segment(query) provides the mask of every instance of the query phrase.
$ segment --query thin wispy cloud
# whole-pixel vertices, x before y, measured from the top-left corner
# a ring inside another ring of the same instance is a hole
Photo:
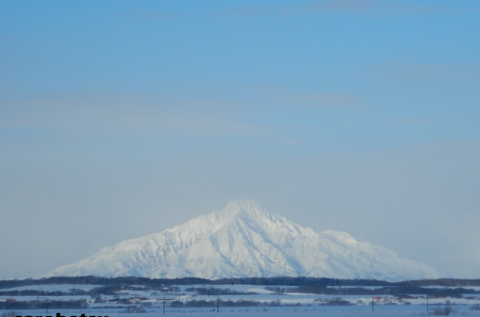
[[[257,137],[268,133],[269,131],[266,127],[256,124],[233,120],[220,115],[207,115],[202,116],[194,115],[170,114],[159,114],[155,116],[142,115],[126,117],[121,118],[119,128],[126,127],[140,130],[145,132],[154,131],[173,137],[193,137],[197,138],[202,137],[216,136],[227,137]]]
[[[374,10],[378,7],[379,1],[377,0],[329,0],[323,1],[312,2],[305,4],[289,7],[279,12],[285,15],[306,14],[318,12],[326,12],[330,11],[339,12],[361,12],[370,10]]]
[[[13,101],[3,97],[1,109],[4,115],[0,119],[0,125],[6,128],[33,128],[60,131],[79,132],[101,136],[118,135],[128,135],[132,137],[143,137],[151,135],[174,137],[201,137],[218,136],[229,137],[233,136],[250,137],[264,135],[269,133],[269,129],[261,125],[238,119],[233,116],[228,115],[228,111],[232,106],[223,100],[188,99],[162,95],[148,94],[144,95],[131,93],[108,91],[98,92],[81,91],[77,92],[61,92],[45,95],[33,95]]]
[[[357,109],[363,107],[368,103],[367,100],[361,97],[345,93],[327,92],[300,92],[280,87],[259,87],[256,89],[276,103],[287,104],[297,108],[322,109],[336,109],[340,110]]]
[[[425,62],[414,59],[403,59],[381,64],[376,66],[377,73],[383,77],[403,79],[451,79],[480,80],[480,62],[462,63],[439,63]]]
[[[257,17],[267,15],[272,13],[272,8],[265,6],[260,6],[256,7],[239,7],[224,9],[217,10],[212,12],[212,16],[217,17],[221,17],[242,18]]]
[[[414,126],[418,127],[435,125],[440,123],[438,121],[426,118],[410,116],[411,117],[401,117],[394,120],[394,124],[396,124],[408,126]]]
[[[119,13],[120,16],[138,20],[145,21],[154,21],[167,20],[171,19],[175,17],[175,15],[170,13],[161,13],[153,11],[143,10],[132,10],[130,11],[123,11]]]
[[[215,12],[216,16],[237,17],[259,17],[267,15],[276,16],[290,16],[323,13],[357,14],[378,15],[412,15],[425,14],[450,13],[458,11],[448,7],[433,4],[429,5],[411,4],[387,0],[325,0],[323,1],[316,1],[293,5],[285,6],[285,5],[253,7],[240,7],[221,10]]]
[[[323,108],[327,107],[332,108],[355,108],[365,103],[365,100],[359,97],[355,96],[337,93],[291,93],[293,94],[286,95],[282,101],[302,106],[306,106],[318,108]]]
[[[306,14],[318,12],[358,13],[362,13],[378,15],[401,15],[422,14],[439,13],[446,9],[442,7],[433,5],[428,6],[422,5],[417,5],[385,0],[328,0],[324,1],[319,1],[287,9],[282,13],[287,14]]]

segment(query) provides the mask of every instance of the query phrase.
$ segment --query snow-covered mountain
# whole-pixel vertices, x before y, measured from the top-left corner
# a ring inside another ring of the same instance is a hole
[[[255,202],[247,200],[230,202],[225,209],[195,218],[182,225],[154,234],[135,239],[124,241],[112,247],[106,247],[91,257],[75,263],[57,268],[46,276],[74,276],[93,275],[109,277],[122,276],[138,276],[156,278],[169,278],[193,276],[212,279],[238,277],[306,276],[311,277],[354,278],[381,279],[391,281],[445,277],[433,268],[424,264],[402,258],[397,254],[385,248],[355,239],[345,232],[331,231],[316,232],[309,228],[303,227],[265,209]]]

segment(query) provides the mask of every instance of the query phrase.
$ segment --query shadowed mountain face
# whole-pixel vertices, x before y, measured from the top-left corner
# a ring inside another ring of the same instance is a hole
[[[433,268],[421,263],[404,259],[388,249],[355,239],[347,233],[334,231],[315,232],[311,229],[295,224],[283,217],[267,211],[255,201],[232,201],[221,211],[217,211],[193,219],[180,226],[140,238],[124,241],[112,247],[107,247],[87,259],[58,268],[46,276],[72,276],[93,275],[109,277],[122,276],[138,276],[156,278],[171,278],[192,276],[212,279],[242,277],[300,276],[319,277],[381,279],[392,281],[445,277]]]

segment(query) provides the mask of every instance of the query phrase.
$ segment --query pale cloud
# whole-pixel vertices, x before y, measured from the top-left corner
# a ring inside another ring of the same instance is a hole
[[[78,132],[82,131],[89,134],[107,135],[125,135],[142,137],[151,134],[159,136],[176,137],[239,136],[247,137],[266,134],[270,131],[259,124],[255,124],[240,120],[229,114],[235,106],[228,101],[219,99],[191,99],[165,95],[127,93],[118,91],[65,91],[44,95],[30,95],[26,97],[14,96],[8,99],[8,94],[4,95],[1,108],[3,115],[0,119],[0,125],[5,128],[32,128],[62,131]]]
[[[106,137],[115,136],[144,137],[150,135],[170,137],[193,137],[236,136],[254,138],[279,142],[276,138],[283,138],[284,127],[273,126],[260,117],[263,109],[282,104],[294,111],[301,111],[307,109],[325,109],[354,110],[365,106],[367,102],[364,98],[346,93],[328,92],[301,92],[281,87],[268,86],[256,88],[243,92],[251,97],[246,99],[237,98],[225,99],[205,96],[197,98],[163,94],[146,94],[118,91],[61,91],[45,94],[15,94],[4,90],[0,98],[2,115],[0,119],[0,126],[5,128],[36,129],[47,131],[61,131],[73,133],[82,133]]]
[[[196,137],[219,136],[234,136],[253,137],[268,133],[269,129],[260,125],[253,124],[245,122],[237,122],[224,117],[220,115],[208,115],[202,116],[175,114],[167,114],[165,115],[149,116],[143,115],[124,118],[123,125],[127,127],[141,128],[143,130],[152,130],[179,137]]]
[[[356,96],[349,95],[337,93],[296,93],[285,96],[284,101],[289,103],[301,105],[306,105],[323,108],[325,107],[344,108],[352,108],[356,107],[365,103],[364,99]]]
[[[382,77],[405,79],[451,79],[476,80],[480,80],[480,62],[462,63],[433,63],[420,61],[414,58],[406,58],[378,65],[375,67],[378,74]]]
[[[175,17],[175,15],[168,13],[160,13],[152,11],[144,10],[132,10],[130,11],[123,11],[118,14],[121,16],[131,18],[144,21],[167,20]]]
[[[367,100],[361,97],[345,93],[329,92],[300,92],[282,87],[267,86],[269,87],[257,87],[256,89],[273,100],[274,103],[288,104],[300,108],[322,109],[326,109],[330,108],[335,109],[356,109],[364,106],[368,103]]]
[[[409,116],[411,117],[402,117],[398,118],[393,122],[396,124],[411,126],[429,126],[439,124],[439,121],[421,117]]]
[[[261,16],[272,13],[272,9],[268,7],[264,6],[260,6],[256,7],[238,7],[219,10],[212,12],[212,16],[223,17],[239,18],[242,17],[256,17]]]
[[[411,15],[422,14],[451,13],[456,11],[455,9],[443,6],[435,5],[429,5],[409,4],[396,1],[384,0],[325,0],[323,1],[316,1],[293,5],[281,6],[280,5],[267,7],[266,6],[250,7],[240,7],[216,11],[214,14],[218,16],[235,17],[258,17],[267,15],[280,16],[301,15],[319,13],[346,13],[376,15]]]
[[[379,2],[378,0],[329,0],[323,1],[312,2],[305,4],[290,7],[285,9],[281,11],[281,14],[307,14],[317,12],[327,11],[342,12],[356,12],[370,10],[374,9],[378,6]]]
[[[452,12],[452,9],[444,7],[433,5],[428,6],[416,4],[415,5],[393,1],[385,0],[326,0],[324,1],[317,1],[284,9],[281,13],[286,15],[297,14],[308,14],[320,12],[356,13],[358,14],[381,15],[404,15],[427,14],[447,12]]]

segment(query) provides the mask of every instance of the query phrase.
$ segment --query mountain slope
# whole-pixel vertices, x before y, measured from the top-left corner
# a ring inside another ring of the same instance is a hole
[[[345,278],[370,278],[394,281],[400,280],[430,278],[439,278],[444,276],[433,268],[424,264],[404,259],[388,249],[355,239],[347,233],[328,230],[320,233],[293,223],[285,218],[269,212],[253,201],[236,201],[228,204],[224,210],[195,218],[180,226],[140,238],[124,241],[112,247],[106,247],[91,257],[78,262],[58,268],[47,276],[70,276],[93,275],[110,277],[119,276],[139,276],[155,278],[170,278],[192,276],[214,279],[228,277],[287,276],[299,276]]]

